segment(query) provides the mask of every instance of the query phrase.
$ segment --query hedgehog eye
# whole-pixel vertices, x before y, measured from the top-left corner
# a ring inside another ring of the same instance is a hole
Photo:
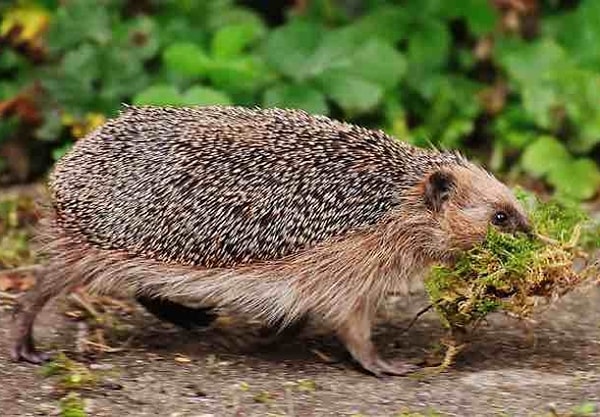
[[[505,224],[508,220],[508,216],[506,212],[502,211],[497,211],[493,216],[492,223],[497,226],[501,226]]]

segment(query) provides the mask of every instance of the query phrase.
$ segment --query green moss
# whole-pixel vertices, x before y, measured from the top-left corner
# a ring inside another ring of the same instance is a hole
[[[86,417],[87,415],[84,407],[84,403],[82,399],[78,394],[74,393],[70,393],[61,399],[60,404],[60,417]]]
[[[31,235],[30,226],[35,220],[35,210],[34,205],[31,199],[22,198],[7,198],[0,200],[0,269],[5,268],[9,268],[25,264],[30,263],[33,256],[29,248],[29,242]]]
[[[63,390],[75,390],[94,386],[97,382],[98,378],[85,365],[70,359],[65,355],[61,353],[56,358],[56,359],[44,365],[41,370],[42,375],[46,377],[59,377],[58,383],[58,387]]]
[[[599,409],[597,404],[593,402],[587,402],[587,401],[578,405],[572,409],[572,415],[575,417],[591,417],[595,416]]]
[[[584,250],[600,244],[600,226],[593,222],[578,206],[566,205],[556,201],[542,202],[523,192],[517,192],[518,196],[527,208],[536,234],[535,238],[522,234],[504,234],[491,227],[484,242],[459,257],[452,266],[435,266],[425,282],[426,289],[435,308],[445,325],[451,329],[465,329],[473,327],[491,312],[502,310],[523,318],[532,312],[537,296],[552,299],[567,292],[586,278],[588,270],[577,273],[572,268],[575,257],[584,256]]]

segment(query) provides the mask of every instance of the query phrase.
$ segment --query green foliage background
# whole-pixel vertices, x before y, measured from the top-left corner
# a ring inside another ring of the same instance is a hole
[[[148,0],[144,1],[108,0],[34,0],[10,2],[1,7],[0,104],[6,104],[28,91],[39,120],[33,123],[17,111],[0,112],[0,141],[44,141],[57,159],[76,138],[119,111],[121,103],[173,105],[228,104],[293,107],[380,128],[415,144],[461,149],[498,172],[524,174],[542,181],[564,197],[582,200],[594,198],[600,186],[600,1],[521,0],[532,10],[502,8],[502,0],[364,0],[321,0],[289,2],[284,23],[267,22],[264,14],[232,0]],[[45,17],[50,27],[28,38],[26,31],[16,32],[14,27],[35,28],[36,18]]]

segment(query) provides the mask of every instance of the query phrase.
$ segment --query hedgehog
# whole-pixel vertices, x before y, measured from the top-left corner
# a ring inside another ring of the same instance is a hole
[[[47,356],[35,349],[32,330],[36,316],[49,300],[78,286],[94,293],[132,295],[158,315],[197,313],[201,319],[209,317],[209,308],[229,307],[257,319],[286,328],[305,316],[317,319],[337,336],[359,366],[375,375],[404,375],[415,367],[400,359],[384,360],[371,341],[371,327],[380,304],[390,292],[401,291],[410,280],[421,280],[431,265],[450,262],[461,252],[482,241],[491,226],[509,233],[529,230],[528,216],[507,186],[457,152],[418,148],[384,133],[297,110],[267,109],[226,106],[173,107],[125,106],[119,115],[74,144],[73,148],[56,164],[49,181],[51,203],[44,217],[43,235],[45,263],[35,288],[24,296],[14,324],[12,357],[39,364]],[[183,306],[188,302],[201,306],[196,310]]]

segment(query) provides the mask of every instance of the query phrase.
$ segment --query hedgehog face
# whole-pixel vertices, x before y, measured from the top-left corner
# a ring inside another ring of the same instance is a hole
[[[464,166],[457,166],[432,172],[426,180],[425,193],[425,202],[440,228],[444,238],[439,241],[446,247],[440,248],[435,252],[444,253],[454,253],[458,250],[466,250],[483,241],[490,227],[494,227],[504,232],[512,233],[519,232],[530,233],[530,226],[526,213],[511,191],[489,173],[474,165],[470,164]]]

